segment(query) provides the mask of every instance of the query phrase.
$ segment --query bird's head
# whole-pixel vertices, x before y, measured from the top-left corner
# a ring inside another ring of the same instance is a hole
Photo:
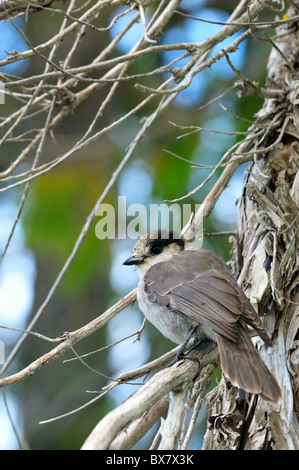
[[[152,265],[171,259],[175,255],[182,251],[185,247],[185,242],[181,235],[177,232],[165,230],[155,230],[140,237],[134,246],[132,256],[125,260],[123,264],[126,265],[136,265],[139,276],[143,276]]]

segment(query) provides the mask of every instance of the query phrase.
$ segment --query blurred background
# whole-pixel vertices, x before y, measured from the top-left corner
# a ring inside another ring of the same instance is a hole
[[[32,182],[29,195],[7,252],[1,264],[0,279],[0,324],[24,329],[43,301],[74,245],[86,218],[124,155],[126,148],[139,130],[141,120],[153,111],[157,103],[153,101],[121,125],[78,152],[65,162]],[[231,132],[245,132],[262,104],[262,99],[251,97],[239,99],[232,87],[236,76],[224,58],[195,77],[190,87],[182,92],[154,123],[121,174],[105,201],[117,208],[117,196],[126,196],[127,204],[140,203],[146,206],[183,196],[201,183],[211,170],[199,169],[169,154],[167,150],[195,163],[215,165],[229,147],[242,139],[242,135],[198,132],[179,138],[187,132],[173,125],[194,126]],[[6,389],[0,399],[0,449],[19,449],[12,421],[23,446],[33,449],[78,449],[100,418],[120,403],[137,388],[133,385],[120,385],[112,393],[79,412],[49,424],[38,423],[75,409],[96,396],[86,391],[99,391],[108,380],[86,368],[78,361],[62,362],[73,356],[71,352],[23,382]],[[95,235],[95,222],[47,308],[34,330],[54,338],[66,331],[73,331],[95,318],[137,285],[137,275],[133,267],[122,266],[122,262],[129,256],[135,241],[130,239],[100,240]],[[86,358],[91,367],[110,377],[139,366],[175,347],[148,323],[140,341],[134,342],[134,337]],[[103,98],[103,91],[99,89],[86,100],[56,128],[53,136],[49,136],[41,162],[46,162],[67,151],[83,134],[96,113]],[[129,335],[140,328],[144,318],[136,305],[123,311],[101,330],[75,346],[77,353],[82,354],[95,350]],[[242,165],[222,195],[204,228],[208,232],[235,231],[237,217],[236,200],[241,196],[245,169]],[[250,39],[242,43],[232,57],[233,63],[246,77],[264,84],[266,62],[270,48],[269,43]],[[162,44],[203,41],[221,29],[221,25],[206,23],[175,15],[162,36]],[[34,46],[44,42],[56,34],[62,16],[46,10],[13,20]],[[127,15],[118,20],[110,31],[99,33],[88,27],[71,66],[89,64],[124,26],[128,19]],[[239,1],[226,1],[182,0],[180,10],[194,16],[217,22],[225,22]],[[130,110],[144,95],[130,82],[122,82],[98,125],[104,127]],[[3,251],[16,216],[23,188],[18,187],[0,194],[0,246]],[[18,371],[54,346],[30,336],[5,375]],[[22,36],[9,21],[0,23],[0,60],[7,58],[7,51],[29,49]],[[0,72],[25,77],[40,73],[45,64],[38,56],[0,68]],[[137,74],[168,63],[179,55],[174,51],[142,58],[133,63],[130,73]],[[203,246],[214,251],[227,261],[230,257],[231,246],[228,236],[206,239]],[[137,24],[124,36],[118,47],[118,54],[127,52],[142,35],[141,24]],[[0,171],[18,156],[18,145],[10,146],[9,142],[1,148]],[[180,203],[200,204],[219,176],[221,168],[200,191]],[[4,342],[6,358],[20,337],[20,333],[0,329],[0,340]],[[197,432],[190,444],[190,449],[200,449],[205,428],[205,409],[199,415]],[[8,97],[0,109],[1,118],[14,112],[21,104]],[[39,126],[40,116],[33,113],[22,123],[22,132]],[[103,9],[103,14],[94,22],[99,26],[108,25],[116,10]],[[64,57],[72,44],[68,38],[57,51],[56,62]],[[156,74],[147,84],[156,89],[164,78]],[[150,444],[154,429],[136,447],[145,448]],[[217,100],[206,107],[202,106],[221,95],[219,101],[236,115],[223,111]],[[59,9],[65,10],[66,6],[60,4]],[[146,231],[146,220],[141,230]],[[22,170],[29,169],[24,162]],[[221,43],[219,50],[227,44]]]

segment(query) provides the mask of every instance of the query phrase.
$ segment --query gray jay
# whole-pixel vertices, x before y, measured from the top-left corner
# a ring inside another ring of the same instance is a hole
[[[177,344],[185,344],[191,338],[212,340],[218,343],[223,373],[233,385],[248,392],[258,394],[266,400],[275,402],[281,397],[281,391],[277,381],[265,365],[251,341],[247,325],[255,330],[267,346],[273,345],[258,315],[232,275],[225,262],[213,252],[202,249],[195,249],[176,232],[158,230],[142,236],[134,246],[132,256],[125,261],[123,265],[136,265],[138,274],[140,278],[137,291],[138,304],[145,317],[165,336]]]

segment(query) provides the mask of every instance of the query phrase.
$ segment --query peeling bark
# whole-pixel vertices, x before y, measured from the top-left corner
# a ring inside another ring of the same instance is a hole
[[[278,27],[277,36],[268,61],[268,73],[267,86],[285,91],[283,99],[274,98],[265,100],[265,104],[258,114],[255,124],[250,128],[250,138],[255,137],[251,151],[254,156],[254,161],[248,171],[242,197],[239,202],[238,237],[235,244],[232,268],[245,292],[264,319],[273,343],[273,348],[267,348],[260,339],[256,339],[256,345],[263,359],[278,381],[282,390],[282,399],[276,404],[270,404],[254,396],[238,397],[236,390],[223,380],[209,395],[210,406],[207,430],[204,441],[203,449],[248,449],[252,450],[273,449],[299,449],[299,366],[298,342],[299,322],[299,181],[299,75],[299,56],[298,23]]]

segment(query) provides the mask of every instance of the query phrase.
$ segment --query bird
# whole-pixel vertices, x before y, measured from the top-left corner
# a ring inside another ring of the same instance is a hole
[[[192,337],[196,345],[202,340],[209,340],[218,343],[222,372],[231,384],[246,392],[258,395],[268,402],[277,402],[281,397],[281,390],[276,379],[266,366],[251,340],[250,331],[254,330],[268,347],[272,347],[272,342],[264,327],[263,322],[238,284],[227,265],[220,257],[210,250],[194,248],[179,232],[159,229],[146,233],[139,238],[134,247],[131,256],[122,263],[126,266],[136,266],[139,279],[137,290],[137,299],[139,307],[145,316],[162,334],[173,342],[181,345],[180,352],[181,358],[186,345]]]

